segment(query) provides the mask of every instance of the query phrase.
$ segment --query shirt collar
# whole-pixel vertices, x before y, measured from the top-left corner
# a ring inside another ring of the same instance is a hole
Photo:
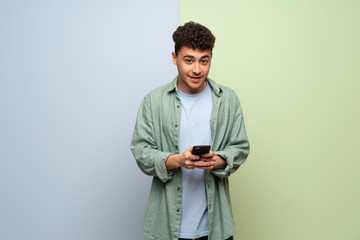
[[[207,80],[210,85],[212,88],[214,93],[219,97],[222,91],[221,87],[213,80],[207,77]],[[177,75],[169,85],[168,88],[168,92],[174,91],[178,92],[177,84],[178,78],[178,76]]]

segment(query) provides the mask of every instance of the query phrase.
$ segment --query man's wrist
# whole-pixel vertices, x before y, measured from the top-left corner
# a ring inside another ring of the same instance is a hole
[[[178,163],[181,156],[180,155],[182,154],[173,154],[169,155],[165,162],[165,165],[167,170],[174,169],[180,167],[179,163]]]
[[[215,164],[214,169],[225,169],[227,165],[227,164],[226,160],[219,155],[216,155],[216,160]]]

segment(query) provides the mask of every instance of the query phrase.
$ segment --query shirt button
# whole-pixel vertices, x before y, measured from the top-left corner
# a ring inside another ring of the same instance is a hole
[[[176,211],[179,212],[181,210],[177,209]]]
[[[177,126],[179,125],[175,124],[175,128],[179,127]]]
[[[179,187],[178,186],[177,191],[180,191],[182,189]]]
[[[180,108],[180,105],[177,105],[177,108]]]

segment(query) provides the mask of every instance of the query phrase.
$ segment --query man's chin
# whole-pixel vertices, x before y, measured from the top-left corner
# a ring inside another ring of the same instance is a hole
[[[196,83],[192,82],[191,86],[193,90],[197,91],[201,91],[205,89],[206,87],[205,81],[200,81]]]

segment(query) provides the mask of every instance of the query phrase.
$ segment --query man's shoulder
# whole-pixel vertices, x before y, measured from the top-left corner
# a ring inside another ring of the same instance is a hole
[[[170,83],[172,82],[165,84],[157,87],[153,89],[144,96],[146,97],[157,97],[163,95],[165,93],[170,92],[172,87],[172,83]]]
[[[150,104],[160,104],[161,101],[166,101],[170,99],[174,94],[170,94],[176,91],[175,87],[173,82],[169,82],[169,83],[159,86],[149,91],[144,97],[145,102],[147,102]]]
[[[224,92],[224,93],[233,95],[234,93],[236,96],[236,92],[230,87],[225,85],[219,84],[220,89]]]
[[[230,87],[222,84],[220,84],[211,79],[208,79],[212,87],[214,92],[219,94],[224,97],[237,97],[237,95],[235,91]]]

